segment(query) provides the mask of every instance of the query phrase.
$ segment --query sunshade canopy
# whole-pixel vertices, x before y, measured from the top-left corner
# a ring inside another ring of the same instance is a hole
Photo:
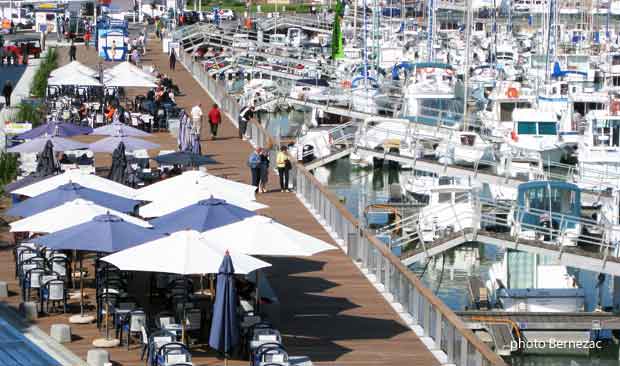
[[[202,238],[197,231],[189,230],[183,230],[156,240],[146,243],[112,254],[101,259],[115,266],[121,270],[169,273],[188,275],[218,273],[221,262],[227,250],[223,243],[216,243]],[[229,251],[230,255],[235,267],[235,274],[246,274],[261,268],[269,267],[270,264],[250,256]]]

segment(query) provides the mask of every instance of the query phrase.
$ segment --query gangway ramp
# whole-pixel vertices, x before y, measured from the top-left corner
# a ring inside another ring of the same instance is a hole
[[[537,330],[591,330],[595,329],[616,330],[620,329],[620,316],[609,312],[518,312],[496,311],[488,311],[468,310],[466,311],[456,312],[466,323],[470,324],[490,322],[501,319],[514,322],[520,329]]]
[[[320,159],[315,160],[304,165],[305,169],[311,170],[315,169],[347,156],[352,152],[352,148],[345,148],[347,149],[340,150],[333,153]]]
[[[536,254],[542,254],[558,259],[561,264],[586,270],[620,276],[620,259],[602,252],[588,250],[578,247],[564,247],[535,240],[529,240],[513,237],[507,234],[478,230],[475,237],[475,241],[498,246],[504,248],[514,249]],[[437,240],[431,243],[425,243],[425,247],[420,246],[403,254],[403,264],[408,266],[414,263],[419,262],[471,241],[466,234],[473,233],[473,229],[454,233],[451,237]]]

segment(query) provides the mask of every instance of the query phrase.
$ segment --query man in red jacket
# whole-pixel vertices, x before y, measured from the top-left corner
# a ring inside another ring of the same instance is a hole
[[[221,122],[221,114],[217,104],[214,104],[213,106],[208,113],[208,117],[212,139],[216,139],[219,125]]]

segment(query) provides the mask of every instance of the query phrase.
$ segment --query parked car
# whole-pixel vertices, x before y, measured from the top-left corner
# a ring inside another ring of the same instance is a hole
[[[220,21],[221,20],[231,20],[235,19],[235,15],[233,11],[229,9],[218,9]],[[213,10],[207,12],[203,12],[204,21],[207,22],[213,22],[215,18]]]
[[[22,55],[22,44],[26,44],[29,56],[31,55],[35,58],[39,58],[42,51],[40,43],[40,39],[36,38],[17,38],[15,39],[11,39],[6,41],[4,47],[5,52],[9,54]]]
[[[236,17],[235,16],[234,12],[230,9],[219,9],[220,17],[223,20],[232,20]]]

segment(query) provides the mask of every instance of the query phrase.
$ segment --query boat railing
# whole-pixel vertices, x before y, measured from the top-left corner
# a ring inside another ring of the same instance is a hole
[[[620,228],[606,220],[598,221],[553,211],[522,206],[515,202],[507,203],[481,199],[477,205],[472,205],[472,210],[458,210],[454,207],[459,203],[465,203],[469,200],[465,199],[458,202],[437,205],[439,206],[402,218],[378,230],[378,234],[391,236],[395,238],[392,243],[392,247],[397,246],[405,247],[421,243],[423,252],[428,249],[424,242],[420,227],[421,221],[435,216],[440,217],[442,226],[453,226],[455,234],[468,232],[474,235],[481,229],[508,233],[508,240],[515,242],[526,240],[534,240],[543,244],[556,246],[561,254],[567,246],[580,246],[593,248],[602,255],[605,260],[611,257],[618,258],[618,242],[620,238]],[[552,222],[547,226],[542,225],[543,221]],[[569,228],[574,228],[578,231],[570,232]],[[531,220],[525,220],[526,214]],[[496,215],[502,212],[506,215]]]
[[[431,291],[383,243],[361,225],[336,196],[325,187],[295,159],[291,158],[293,168],[292,172],[293,184],[298,196],[326,227],[342,248],[361,269],[383,286],[385,293],[389,295],[410,327],[419,327],[432,344],[431,348],[436,351],[441,351],[447,356],[447,362],[458,365],[487,366],[506,366],[506,363],[472,332],[460,318]],[[235,99],[227,95],[223,87],[206,73],[182,51],[179,59],[213,99],[236,127],[240,108]],[[280,141],[272,137],[262,125],[253,121],[249,124],[247,132],[253,145],[269,148],[273,162]]]

